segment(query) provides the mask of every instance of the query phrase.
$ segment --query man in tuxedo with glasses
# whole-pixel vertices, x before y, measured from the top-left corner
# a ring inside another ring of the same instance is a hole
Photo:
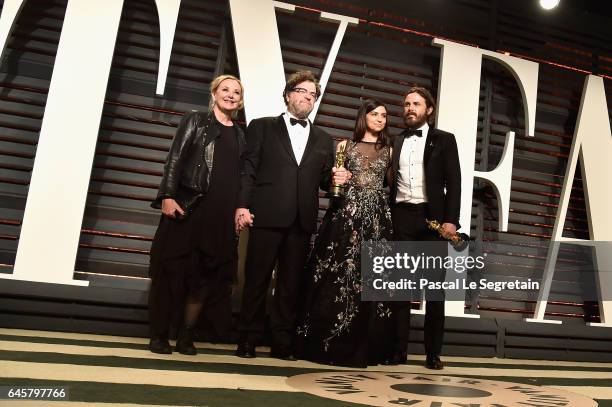
[[[311,71],[299,71],[289,77],[283,92],[283,98],[288,110],[279,116],[259,118],[251,121],[246,132],[247,147],[241,178],[240,202],[236,214],[236,227],[238,231],[250,226],[245,271],[245,281],[240,315],[238,323],[239,341],[236,355],[245,358],[255,357],[255,347],[261,340],[264,333],[266,296],[275,264],[278,262],[275,287],[270,315],[270,328],[272,336],[271,356],[287,360],[294,360],[293,347],[298,300],[301,296],[300,289],[311,236],[316,229],[319,205],[319,188],[327,190],[333,180],[335,184],[343,184],[350,175],[343,169],[336,170],[333,166],[334,160],[334,146],[330,136],[309,121],[308,117],[320,95],[320,85]]]
[[[453,236],[459,227],[461,184],[461,174],[456,141],[454,135],[433,127],[435,104],[433,97],[427,89],[420,87],[411,87],[406,93],[403,106],[403,116],[406,130],[394,139],[391,172],[392,176],[390,198],[394,231],[394,239],[398,241],[443,241]],[[424,334],[425,349],[427,354],[425,367],[432,369],[442,369],[443,365],[440,359],[444,330],[444,292],[439,290],[434,293],[426,292],[426,304]],[[410,309],[410,302],[397,302],[393,304],[395,331],[394,335],[390,340],[390,352],[386,364],[397,364],[406,362],[409,329]],[[429,281],[444,281],[445,269],[427,270]],[[426,220],[437,220],[442,226],[442,236],[427,227]],[[440,247],[444,253],[446,246]]]

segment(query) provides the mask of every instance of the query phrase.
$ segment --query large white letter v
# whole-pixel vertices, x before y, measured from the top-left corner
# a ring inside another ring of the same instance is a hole
[[[277,115],[285,109],[281,94],[285,83],[285,77],[275,11],[276,8],[292,12],[296,7],[290,4],[269,0],[230,0],[231,14],[240,76],[245,88],[245,110],[247,122],[257,117]],[[322,12],[321,19],[340,21],[339,27],[320,79],[323,92],[327,83],[348,23],[357,24],[359,19]],[[321,98],[309,118],[314,120]]]

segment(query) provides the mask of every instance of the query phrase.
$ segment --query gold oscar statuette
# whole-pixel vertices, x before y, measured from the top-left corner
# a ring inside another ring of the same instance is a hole
[[[341,145],[336,152],[335,162],[335,166],[338,170],[338,168],[344,167],[345,159],[346,158],[345,151],[345,145]],[[332,198],[342,198],[344,195],[344,185],[337,185],[332,182],[330,189],[329,196]]]
[[[469,242],[469,236],[464,233],[456,233],[448,239],[447,239],[454,249],[460,252],[464,250],[468,246]],[[443,238],[443,229],[441,224],[436,220],[426,220],[428,228],[432,230],[437,232]]]

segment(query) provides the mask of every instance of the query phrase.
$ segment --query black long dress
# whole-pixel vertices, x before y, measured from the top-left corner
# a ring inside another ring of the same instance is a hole
[[[378,364],[385,355],[382,343],[391,322],[391,311],[386,303],[361,302],[360,248],[363,241],[376,241],[383,242],[392,240],[391,214],[383,188],[383,182],[390,158],[388,146],[378,149],[374,143],[358,142],[347,142],[345,167],[354,174],[347,184],[346,195],[342,201],[334,201],[325,215],[308,262],[309,284],[304,308],[297,332],[297,351],[298,357],[320,363],[356,367],[365,367],[369,364]]]
[[[158,304],[149,312],[161,314],[150,316],[152,332],[162,336],[167,327],[166,319],[171,319],[176,324],[180,323],[182,313],[181,304],[187,294],[205,289],[211,295],[222,294],[229,298],[230,284],[235,278],[237,267],[237,240],[234,230],[234,213],[238,203],[239,185],[239,158],[237,134],[234,126],[224,126],[213,117],[211,125],[218,126],[221,134],[215,140],[212,172],[207,192],[185,220],[172,219],[162,215],[151,249],[150,274],[152,281],[151,290],[170,290],[169,294],[158,293]],[[208,316],[213,327],[218,331],[216,336],[226,336],[231,318],[231,311],[229,300],[227,304],[219,304],[220,309]],[[173,315],[167,316],[168,309],[172,309]],[[208,306],[201,313],[208,313]]]

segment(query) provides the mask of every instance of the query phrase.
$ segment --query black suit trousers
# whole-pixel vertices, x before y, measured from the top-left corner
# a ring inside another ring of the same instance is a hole
[[[427,204],[397,204],[392,207],[392,216],[394,231],[394,241],[439,241],[443,240],[437,233],[428,229],[426,224]],[[424,344],[427,355],[440,355],[443,343],[444,327],[444,301],[427,300],[426,304],[424,328]],[[395,353],[406,353],[408,344],[410,325],[410,302],[405,302],[393,302],[395,333],[392,345]],[[444,282],[445,274],[444,270],[440,270],[428,279]]]
[[[259,228],[255,227],[250,230],[245,269],[245,279],[239,323],[240,340],[255,343],[260,342],[263,337],[265,325],[266,298],[273,270],[278,259],[277,274],[270,315],[270,327],[272,335],[272,347],[282,351],[292,351],[298,302],[311,235],[311,231],[305,231],[300,225],[299,218],[288,228]]]

